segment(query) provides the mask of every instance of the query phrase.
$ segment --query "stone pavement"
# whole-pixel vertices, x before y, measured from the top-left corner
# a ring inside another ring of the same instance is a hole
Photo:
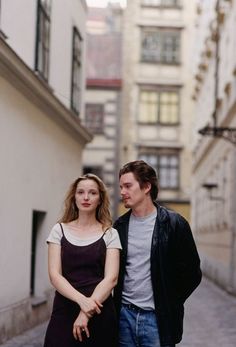
[[[201,284],[185,304],[184,334],[182,342],[175,347],[236,347],[236,297],[231,296],[217,287],[211,282],[204,278]],[[4,344],[0,345],[0,347],[42,347],[44,335],[46,327],[46,322],[29,331],[10,340]]]
[[[229,295],[211,282],[205,279],[204,278],[201,284],[187,301],[185,305],[184,333],[182,342],[176,347],[236,347],[236,297]]]

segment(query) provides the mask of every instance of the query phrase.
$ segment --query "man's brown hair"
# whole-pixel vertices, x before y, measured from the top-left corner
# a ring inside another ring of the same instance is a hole
[[[127,173],[132,172],[133,173],[135,178],[139,183],[141,189],[144,188],[147,183],[151,184],[150,196],[151,194],[152,201],[156,201],[158,194],[158,181],[156,172],[153,167],[152,167],[142,160],[137,160],[135,161],[129,162],[122,167],[119,172],[119,178],[123,175]]]

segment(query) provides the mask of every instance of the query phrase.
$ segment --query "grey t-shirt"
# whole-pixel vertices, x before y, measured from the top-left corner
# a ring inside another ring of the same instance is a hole
[[[157,214],[157,210],[145,217],[137,217],[131,214],[129,223],[128,244],[128,250],[126,268],[122,298],[122,303],[131,303],[145,310],[153,310],[154,306],[153,289],[152,290],[150,267],[150,260],[152,236]]]

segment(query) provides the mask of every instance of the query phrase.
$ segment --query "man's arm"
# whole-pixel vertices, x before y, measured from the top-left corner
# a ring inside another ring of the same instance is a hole
[[[176,259],[176,285],[177,297],[182,303],[186,300],[201,282],[202,274],[200,267],[200,260],[194,239],[189,224],[182,216],[178,215],[176,226],[176,231],[175,233],[176,237],[175,241]]]

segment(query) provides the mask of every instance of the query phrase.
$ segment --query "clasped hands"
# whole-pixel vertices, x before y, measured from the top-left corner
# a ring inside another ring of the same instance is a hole
[[[78,303],[81,309],[79,314],[73,325],[73,335],[76,340],[77,340],[78,338],[81,343],[83,339],[83,335],[84,333],[88,339],[90,336],[88,325],[89,319],[93,317],[94,314],[99,314],[101,313],[101,309],[103,305],[97,300],[90,297],[82,296],[82,297]]]

